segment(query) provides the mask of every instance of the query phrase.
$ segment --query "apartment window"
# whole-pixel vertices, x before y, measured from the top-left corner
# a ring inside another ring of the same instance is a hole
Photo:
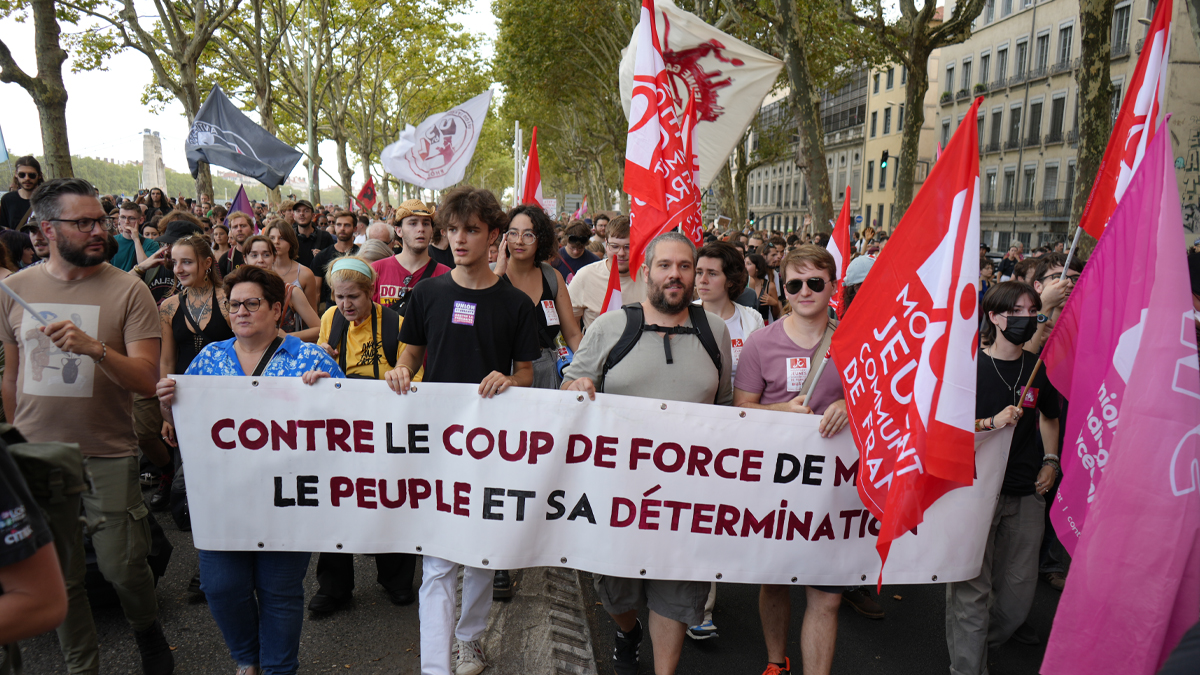
[[[950,119],[944,119],[942,123],[941,145],[944,149],[949,142],[950,134]]]
[[[985,24],[989,24],[994,21],[995,15],[995,0],[987,0],[984,11],[985,19]]]
[[[1022,110],[1020,106],[1015,106],[1010,109],[1010,116],[1008,142],[1014,144],[1019,142],[1020,134],[1020,122]]]
[[[877,124],[878,112],[874,110],[871,114],[870,137],[872,138],[876,137],[877,133]]]
[[[972,66],[973,65],[971,61],[964,61],[962,65],[961,81],[962,85],[961,90],[969,90],[971,86]]]
[[[896,188],[899,171],[899,153],[896,153],[895,157],[892,161],[894,165],[894,169],[892,172],[892,188],[895,189]]]
[[[1028,134],[1028,138],[1033,142],[1040,138],[1041,132],[1041,123],[1043,104],[1042,102],[1030,103],[1030,110],[1027,122]]]
[[[1001,18],[1006,17],[1012,13],[1012,0],[1002,0],[1001,11]]]
[[[886,74],[886,89],[891,91],[894,87],[894,79],[895,71],[894,67],[889,67]]]
[[[1045,168],[1045,174],[1044,178],[1042,199],[1048,201],[1057,199],[1057,187],[1059,168],[1056,164]]]
[[[1039,35],[1036,39],[1035,66],[1040,71],[1044,72],[1048,65],[1050,42],[1049,32],[1045,34]]]
[[[1076,167],[1074,162],[1068,163],[1064,197],[1069,200],[1073,200],[1074,196],[1076,179]]]
[[[977,139],[980,144],[982,144],[984,140],[985,136],[984,132],[985,130],[985,114],[980,114],[977,118]]]
[[[1111,46],[1114,51],[1122,47],[1127,46],[1129,37],[1131,5],[1127,5],[1119,7],[1114,11],[1113,20]]]
[[[873,77],[873,93],[877,95],[880,91],[880,75],[876,73]]]
[[[980,57],[980,62],[979,83],[985,86],[987,86],[989,82],[990,70],[990,64],[991,54],[985,54]]]
[[[1063,131],[1063,126],[1065,119],[1065,105],[1066,97],[1064,93],[1052,99],[1052,105],[1050,121],[1048,132],[1049,136],[1061,139]]]
[[[887,227],[891,228],[893,224],[892,220],[894,216],[894,203],[888,205],[888,223]],[[881,212],[880,214],[882,217],[882,211],[883,205],[880,205]]]
[[[866,178],[866,190],[872,190],[874,185],[874,161],[867,161]]]
[[[953,66],[949,66],[946,70],[945,91],[953,93],[954,75],[955,70]]]
[[[1059,30],[1059,53],[1058,62],[1064,66],[1070,63],[1071,58],[1073,34],[1073,26],[1067,26]]]
[[[996,200],[997,178],[997,174],[994,169],[988,171],[986,175],[985,186],[985,203],[994,204]]]
[[[901,71],[900,84],[905,86],[907,78],[907,69],[905,65],[901,65]]]
[[[905,106],[902,102],[899,106],[897,121],[897,131],[899,132],[903,131],[904,120],[905,116]]]
[[[1016,173],[1015,169],[1006,169],[1004,173],[1003,184],[1003,191],[1004,203],[1011,205],[1015,201],[1016,195]]]
[[[1032,204],[1035,200],[1035,189],[1036,167],[1030,166],[1024,168],[1024,184],[1023,203],[1027,205]]]
[[[884,109],[883,122],[883,134],[886,135],[891,132],[891,125],[892,109],[890,106]]]
[[[992,114],[992,124],[989,144],[993,147],[998,149],[1001,141],[1002,125],[1002,117],[1003,113],[1002,109],[995,109]]]
[[[1028,63],[1027,61],[1028,55],[1028,41],[1021,41],[1016,44],[1015,61],[1015,73],[1018,78],[1025,75]]]
[[[1115,121],[1120,111],[1122,90],[1122,84],[1118,83],[1113,83],[1113,94],[1110,100],[1111,116],[1113,121]]]
[[[888,171],[888,167],[881,165],[879,171],[879,180],[878,187],[881,191],[886,188],[886,179]]]
[[[996,62],[997,74],[997,82],[1003,82],[1007,77],[1007,63],[1008,49],[1006,47],[997,50]]]
[[[755,193],[755,201],[754,199],[755,204],[762,204],[762,186],[760,185],[756,186]]]

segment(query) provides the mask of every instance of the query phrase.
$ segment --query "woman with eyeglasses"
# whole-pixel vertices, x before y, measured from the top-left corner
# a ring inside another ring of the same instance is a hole
[[[299,644],[304,615],[304,580],[312,554],[305,552],[259,550],[247,551],[198,551],[203,590],[212,614],[237,665],[237,675],[294,674],[299,670]],[[299,377],[309,386],[326,377],[343,378],[342,370],[322,349],[291,336],[279,336],[278,325],[283,313],[287,285],[275,272],[250,264],[238,268],[223,280],[235,338],[206,345],[188,367],[187,375]],[[163,377],[156,387],[165,420],[174,423],[171,407],[176,394],[176,381]]]
[[[555,267],[569,284],[579,269],[591,263],[599,261],[601,258],[587,249],[591,234],[587,225],[579,220],[574,220],[565,230],[565,242],[559,250],[558,260],[553,263]]]
[[[560,333],[572,352],[577,351],[583,333],[575,320],[566,282],[560,272],[545,262],[554,250],[555,239],[552,221],[541,207],[534,205],[520,205],[509,212],[509,227],[501,241],[495,272],[504,280],[525,293],[534,304],[534,313],[538,323],[538,337],[542,355],[534,363],[533,388],[558,389],[562,381],[557,367],[558,357],[556,341]]]
[[[319,334],[320,318],[299,287],[292,284],[286,284],[284,303],[279,326],[283,332],[293,335],[305,342],[315,342]],[[255,235],[246,239],[244,244],[246,264],[273,271],[275,261],[277,257],[276,249],[270,239],[262,235]]]
[[[994,284],[982,300],[981,351],[977,359],[975,432],[986,432],[1014,425],[1005,471],[983,557],[982,571],[976,578],[946,585],[947,642],[953,672],[974,673],[986,671],[989,645],[1000,645],[1013,638],[1030,645],[1038,636],[1024,624],[1032,604],[1039,576],[1039,556],[1044,530],[1047,493],[1060,473],[1059,450],[1059,395],[1041,368],[1026,389],[1039,360],[1023,347],[1037,332],[1041,300],[1034,288],[1022,282],[1010,281]]]

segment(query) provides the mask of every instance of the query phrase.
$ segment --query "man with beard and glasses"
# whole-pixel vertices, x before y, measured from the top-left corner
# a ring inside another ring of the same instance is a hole
[[[93,482],[93,490],[65,497],[77,505],[51,520],[69,598],[68,616],[57,632],[70,673],[98,673],[100,669],[96,630],[86,592],[83,534],[79,519],[79,500],[87,522],[97,524],[91,535],[101,573],[113,586],[134,632],[145,674],[173,673],[174,659],[159,622],[154,576],[146,560],[150,545],[149,511],[143,502],[139,479],[138,443],[132,422],[134,394],[153,397],[158,379],[161,333],[154,301],[145,284],[105,262],[115,253],[114,224],[106,215],[92,186],[84,180],[54,179],[41,185],[30,198],[35,215],[52,248],[48,263],[9,278],[6,283],[50,325],[45,326],[7,294],[0,298],[0,334],[8,366],[3,377],[4,411],[30,442],[78,442]],[[171,462],[169,456],[148,458],[161,467]]]
[[[315,212],[310,202],[306,200],[298,200],[291,209],[292,217],[292,223],[296,231],[299,244],[299,252],[298,263],[313,268],[313,260],[316,254],[335,243],[333,236],[322,227],[315,227]],[[282,205],[280,209],[287,213]]]
[[[667,232],[650,241],[641,273],[646,281],[648,300],[600,315],[585,334],[572,363],[565,369],[562,389],[584,392],[592,399],[597,391],[665,400],[731,405],[733,398],[731,379],[731,341],[724,319],[693,304],[696,249],[689,239],[677,232]],[[649,629],[653,639],[655,674],[671,675],[678,664],[687,627],[702,623],[710,584],[706,582],[596,576],[595,587],[604,607],[617,625],[612,666],[618,675],[636,675],[643,631],[637,612],[645,605],[650,609]],[[622,219],[617,217],[608,229],[611,242],[612,226]]]
[[[404,316],[408,297],[418,282],[448,273],[450,268],[432,259],[428,249],[433,239],[435,208],[415,199],[410,199],[401,204],[395,214],[397,223],[395,230],[404,245],[398,254],[376,261],[372,266],[377,275],[373,300]]]
[[[0,227],[17,230],[27,221],[31,210],[30,199],[34,190],[41,185],[44,179],[38,160],[32,156],[26,156],[18,159],[9,191],[0,198]]]
[[[319,252],[312,260],[311,269],[317,280],[319,291],[319,301],[322,307],[327,307],[332,304],[330,286],[323,281],[330,264],[339,257],[357,255],[359,246],[353,242],[357,224],[357,217],[352,211],[341,211],[334,216],[334,230],[337,241]]]

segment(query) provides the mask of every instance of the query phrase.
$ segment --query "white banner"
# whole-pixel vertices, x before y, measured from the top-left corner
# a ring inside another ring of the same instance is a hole
[[[491,89],[448,111],[430,115],[415,129],[410,123],[401,133],[398,141],[385,147],[379,156],[384,169],[400,180],[428,189],[445,189],[461,181],[472,158],[489,108],[492,93]]]
[[[574,393],[516,388],[488,401],[479,397],[475,385],[417,383],[415,391],[401,398],[377,381],[326,379],[309,388],[297,378],[179,376],[175,417],[186,469],[195,545],[199,549],[424,553],[494,570],[556,565],[618,576],[756,583],[857,584],[876,581],[880,567],[874,536],[879,526],[863,507],[854,484],[858,454],[846,430],[831,440],[819,438],[819,417],[600,394],[594,402]],[[901,537],[890,550],[886,582],[925,583],[969,579],[978,574],[1006,460],[1010,431],[979,436],[977,485],[948,493],[929,510],[917,534]]]
[[[672,81],[678,113],[682,115],[690,96],[696,99],[697,118],[696,151],[700,166],[696,184],[703,190],[710,184],[759,111],[760,104],[773,87],[783,63],[706,23],[694,15],[678,8],[669,0],[655,0],[656,20],[665,67]],[[619,73],[621,99],[627,119],[630,115],[637,36],[635,31],[630,43],[623,52]]]

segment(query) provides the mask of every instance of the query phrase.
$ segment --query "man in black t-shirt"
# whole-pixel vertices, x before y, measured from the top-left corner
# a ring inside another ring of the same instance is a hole
[[[334,243],[333,237],[323,229],[314,227],[314,211],[311,203],[306,200],[298,200],[292,210],[297,238],[299,243],[298,262],[311,268],[314,256],[321,251]]]
[[[0,228],[5,228],[18,230],[25,224],[25,220],[30,211],[30,198],[34,190],[44,181],[39,162],[32,156],[25,156],[17,160],[12,182],[7,193],[0,197]]]
[[[331,297],[329,284],[324,283],[324,278],[330,264],[339,257],[357,255],[359,247],[353,243],[356,225],[356,217],[351,211],[342,211],[335,216],[334,230],[336,237],[336,242],[322,250],[312,259],[311,270],[318,282],[320,297],[318,302],[322,305],[327,306],[331,304]]]
[[[975,579],[947,584],[946,614],[947,624],[946,638],[951,660],[951,673],[978,675],[987,671],[988,652],[1012,638],[1030,644],[1041,640],[1034,632],[1021,629],[1032,605],[1038,577],[1039,550],[1043,535],[1046,495],[1059,475],[1059,402],[1057,393],[1041,369],[1026,390],[1038,358],[1022,348],[1035,335],[1041,301],[1034,288],[1022,282],[1010,281],[993,285],[981,302],[981,340],[986,346],[977,356],[976,430],[984,432],[1015,424],[1003,479],[985,549],[981,571]]]
[[[507,227],[508,220],[493,193],[462,186],[452,191],[437,212],[438,226],[444,230],[457,266],[449,273],[423,281],[413,288],[399,337],[406,346],[395,368],[384,377],[394,391],[407,394],[413,374],[424,364],[424,382],[478,383],[478,394],[488,399],[513,386],[530,387],[533,379],[532,361],[540,356],[533,306],[523,292],[500,280],[488,266],[488,249]],[[462,615],[455,629],[445,619],[454,616],[458,565],[426,554],[424,558],[420,601],[422,673],[476,675],[486,667],[480,642],[492,601],[493,571],[469,567],[464,568]],[[458,663],[450,664],[450,632],[458,639]]]

